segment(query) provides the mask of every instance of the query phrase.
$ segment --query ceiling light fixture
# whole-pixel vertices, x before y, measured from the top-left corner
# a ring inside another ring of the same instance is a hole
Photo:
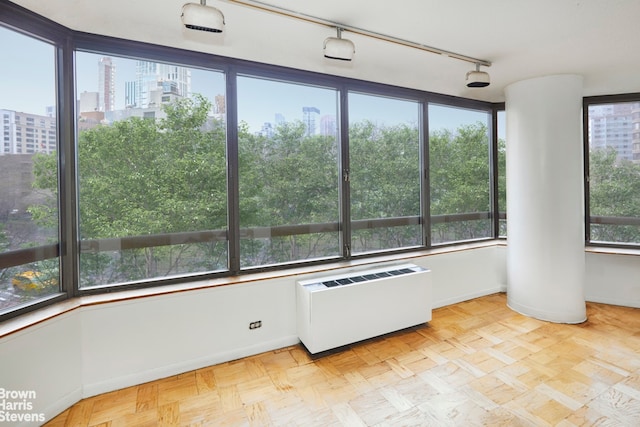
[[[183,5],[181,18],[183,23],[186,28],[201,31],[217,33],[222,33],[224,26],[224,16],[219,9],[206,5],[206,0],[200,0],[200,4],[190,3]]]
[[[337,33],[337,37],[328,37],[324,42],[324,56],[327,58],[346,61],[351,61],[355,52],[355,48],[354,43],[350,40],[342,38],[342,28],[336,26]]]
[[[490,78],[487,72],[480,71],[480,64],[476,62],[476,69],[471,71],[467,72],[466,77],[466,83],[467,87],[474,88],[480,88],[489,86],[490,82]]]

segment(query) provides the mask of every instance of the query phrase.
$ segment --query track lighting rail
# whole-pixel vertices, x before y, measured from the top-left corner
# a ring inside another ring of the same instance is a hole
[[[272,5],[256,0],[224,0],[224,1],[260,10],[293,18],[333,28],[339,28],[345,31],[413,48],[476,64],[488,67],[492,65],[490,61],[465,55],[431,46],[411,41],[356,27],[336,22]]]

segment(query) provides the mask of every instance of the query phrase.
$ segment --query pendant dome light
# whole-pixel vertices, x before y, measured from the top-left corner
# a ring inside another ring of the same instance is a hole
[[[342,38],[342,28],[336,26],[337,33],[337,37],[328,37],[324,42],[324,55],[326,58],[346,61],[351,61],[355,52],[355,44],[350,40]]]
[[[183,23],[186,28],[194,30],[217,33],[222,33],[224,26],[224,16],[220,10],[214,7],[206,5],[206,0],[200,0],[200,4],[192,3],[188,3],[183,6],[181,18]]]
[[[486,72],[480,71],[480,64],[476,62],[476,70],[469,71],[466,75],[466,83],[467,87],[474,88],[480,88],[489,86],[490,82],[490,75]]]

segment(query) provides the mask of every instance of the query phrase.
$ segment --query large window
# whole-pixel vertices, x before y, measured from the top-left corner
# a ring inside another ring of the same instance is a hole
[[[77,56],[78,130],[78,153],[80,268],[81,288],[169,277],[228,269],[225,107],[225,81],[222,73],[147,60],[130,59],[80,52]]]
[[[493,235],[491,215],[490,178],[490,160],[489,127],[491,116],[489,112],[469,110],[448,106],[429,104],[429,150],[431,225],[431,243],[436,244],[491,237]]]
[[[421,167],[420,142],[421,104],[416,102],[349,92],[349,169],[351,224],[351,242],[353,254],[418,246],[423,242],[420,218],[421,210]]]
[[[0,314],[58,293],[60,289],[58,234],[58,181],[56,95],[55,81],[56,69],[55,57],[56,49],[51,45],[0,27],[0,38],[2,42],[2,65],[0,69],[0,159]]]
[[[0,75],[0,320],[72,296],[285,268],[297,265],[361,258],[382,254],[504,236],[504,222],[497,223],[497,210],[504,211],[504,115],[498,115],[498,105],[413,90],[149,44],[76,32],[8,3],[0,3],[3,25],[35,33],[33,38],[14,30],[0,29],[4,47]],[[618,234],[637,224],[619,225],[621,215],[626,222],[635,210],[629,207],[621,214],[596,209],[599,191],[593,189],[594,231],[603,232],[606,220]],[[614,155],[617,175],[628,167]],[[617,204],[602,200],[603,209]],[[616,241],[637,242],[635,236]]]
[[[237,81],[238,95],[239,204],[241,268],[252,267],[340,256],[339,222],[338,107],[338,91],[332,89],[240,76]]]
[[[588,159],[589,169],[588,192],[589,196],[588,229],[588,241],[600,243],[623,244],[640,244],[640,98],[629,102],[607,103],[593,103],[588,105]]]

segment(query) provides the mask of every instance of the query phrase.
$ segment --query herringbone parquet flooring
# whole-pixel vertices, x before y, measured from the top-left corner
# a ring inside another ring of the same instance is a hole
[[[507,308],[505,294],[496,294],[434,310],[431,323],[357,344],[313,358],[300,346],[294,346],[198,370],[82,400],[49,422],[49,426],[416,426],[640,426],[640,309],[588,303],[588,321],[579,325],[551,324],[522,316]]]

